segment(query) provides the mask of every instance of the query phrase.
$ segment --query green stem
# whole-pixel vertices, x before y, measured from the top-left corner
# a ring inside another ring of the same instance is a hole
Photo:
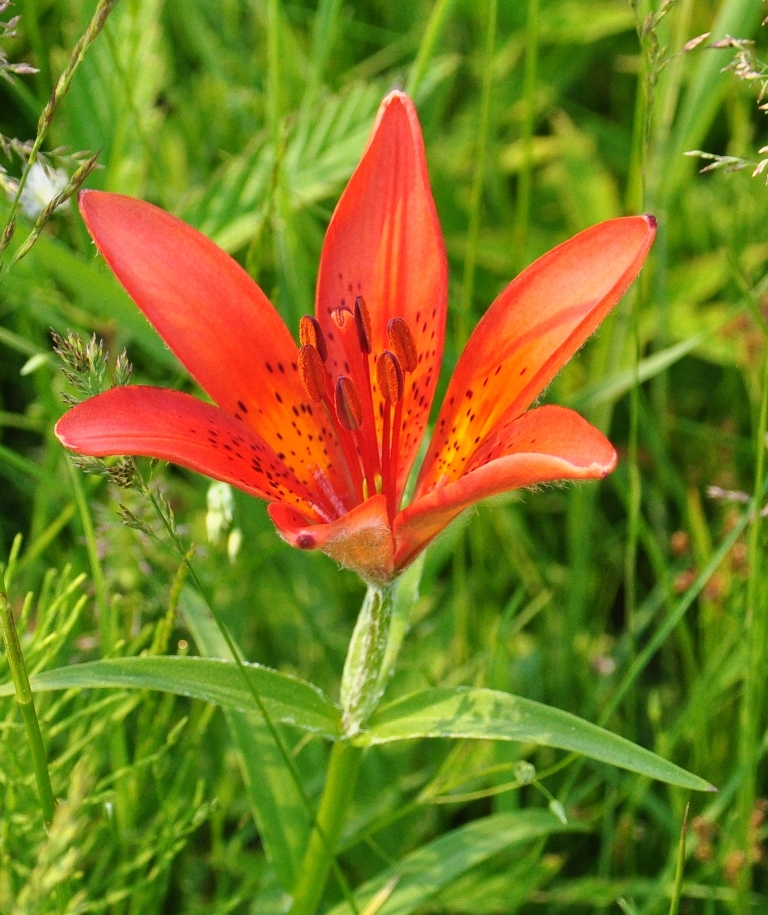
[[[474,176],[470,206],[467,246],[464,268],[462,295],[457,324],[457,351],[461,351],[468,336],[468,318],[471,311],[473,294],[475,268],[479,233],[480,208],[484,177],[486,151],[489,128],[491,92],[493,80],[493,57],[496,29],[497,0],[489,0],[488,9],[488,18],[482,90],[480,120]]]
[[[350,643],[341,681],[341,700],[343,712],[343,723],[345,734],[352,736],[357,733],[375,708],[383,692],[385,684],[381,682],[380,674],[387,646],[392,615],[394,583],[390,583],[381,587],[370,585],[362,605]]]
[[[9,603],[4,592],[0,590],[0,623],[16,694],[16,701],[21,712],[27,734],[44,822],[48,827],[52,822],[55,809],[55,800],[52,789],[47,763],[47,757],[19,640]]]
[[[538,18],[539,0],[528,0],[528,13],[526,31],[526,49],[524,83],[525,113],[522,132],[523,156],[519,178],[515,222],[514,243],[518,258],[524,262],[523,250],[527,238],[530,212],[533,161],[532,152],[536,105],[536,92],[538,49]]]
[[[37,81],[39,93],[42,100],[48,96],[52,87],[52,82],[48,52],[41,30],[37,0],[26,0],[23,4],[24,28],[34,51],[38,68]]]
[[[740,713],[739,764],[741,779],[739,793],[739,821],[741,848],[745,855],[745,865],[740,872],[739,895],[741,902],[746,902],[746,895],[751,887],[751,858],[755,838],[750,821],[756,797],[756,784],[765,680],[765,644],[768,637],[768,604],[761,590],[761,505],[765,474],[766,430],[768,426],[768,346],[765,348],[761,401],[756,440],[756,469],[752,508],[753,518],[749,548],[749,577],[747,595],[745,630],[748,662],[744,678],[743,696]]]
[[[438,0],[432,10],[424,33],[419,46],[416,59],[411,70],[406,87],[406,91],[411,97],[416,98],[428,64],[433,55],[435,47],[454,4],[456,0]]]
[[[315,825],[302,864],[301,875],[294,891],[291,915],[314,915],[323,893],[334,853],[337,847],[357,778],[362,750],[346,741],[340,741],[333,744],[327,777]]]
[[[72,461],[67,458],[67,463],[83,532],[94,586],[102,647],[105,653],[111,649],[113,639],[112,637],[107,588],[98,553],[95,530],[87,500],[78,474]]]
[[[280,5],[279,0],[269,0],[267,14],[268,113],[271,136],[276,156],[280,141],[281,95],[280,50]]]
[[[214,620],[268,730],[280,755],[296,786],[302,801],[314,826],[313,835],[317,832],[320,842],[324,844],[329,858],[329,867],[333,867],[335,875],[352,911],[357,915],[357,911],[345,878],[338,865],[331,845],[326,841],[324,832],[320,826],[310,799],[302,781],[295,762],[245,668],[245,664],[239,650],[214,604],[206,595],[206,591],[191,562],[190,555],[185,549],[172,521],[165,512],[152,491],[136,470],[141,490],[153,506],[179,556],[186,565],[191,578],[211,613]]]
[[[642,482],[638,462],[638,440],[639,382],[637,374],[640,357],[640,347],[638,322],[639,301],[633,315],[635,350],[633,363],[634,383],[630,393],[630,424],[628,450],[629,496],[627,542],[625,552],[624,582],[625,586],[625,625],[628,635],[630,660],[634,660],[636,652],[636,626],[635,617],[637,582],[636,573],[642,494]],[[633,740],[635,736],[637,713],[636,694],[634,690],[629,694],[627,711],[630,725],[629,732]]]
[[[32,166],[39,156],[40,150],[52,123],[57,107],[67,93],[75,73],[89,48],[100,32],[117,0],[100,0],[86,30],[78,41],[39,119],[36,137],[22,173],[3,230],[0,234],[0,253],[7,247],[15,228],[15,222],[23,190],[28,178]],[[4,277],[4,270],[8,269],[0,263],[0,279]]]
[[[423,565],[423,556],[397,579],[382,586],[369,585],[350,643],[342,677],[341,694],[345,734],[350,737],[360,730],[379,702],[395,664],[418,594]],[[322,896],[330,867],[334,865],[339,838],[353,794],[362,750],[343,739],[334,745],[319,810],[301,868],[301,875],[295,889],[292,915],[313,915]]]

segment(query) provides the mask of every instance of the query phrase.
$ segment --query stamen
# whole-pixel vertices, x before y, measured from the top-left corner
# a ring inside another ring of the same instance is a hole
[[[391,480],[390,485],[391,499],[390,506],[391,516],[393,517],[399,507],[398,488],[398,472],[399,456],[400,434],[402,426],[403,398],[402,398],[395,403],[392,430],[392,437],[390,455],[390,472]]]
[[[362,423],[363,413],[359,394],[353,381],[349,376],[341,375],[337,381],[335,395],[335,404],[338,417],[343,428],[349,431],[358,431]]]
[[[415,342],[407,323],[402,317],[395,317],[388,322],[387,333],[392,351],[397,357],[404,372],[413,372],[418,364],[418,355]]]
[[[331,315],[332,319],[338,328],[342,330],[346,325],[348,318],[352,316],[352,312],[347,306],[338,306],[332,311]]]
[[[387,404],[394,404],[402,399],[404,386],[403,373],[398,358],[391,351],[385,351],[378,356],[376,363],[376,372],[379,388]]]
[[[361,406],[361,428],[359,438],[360,453],[371,493],[375,493],[374,481],[379,471],[379,456],[375,417],[372,396],[370,372],[366,333],[366,319],[367,311],[364,304],[356,300],[354,313],[346,306],[339,306],[332,311],[331,316],[338,330],[338,334],[346,357],[345,370],[350,378],[355,384]]]
[[[327,387],[326,372],[322,357],[313,344],[306,344],[301,347],[298,356],[298,370],[301,383],[307,396],[314,402],[318,402],[322,400]]]
[[[369,355],[372,349],[371,344],[371,337],[372,337],[370,316],[364,299],[361,295],[357,295],[355,300],[354,307],[354,313],[361,350],[365,355]]]
[[[313,476],[326,498],[333,507],[336,513],[336,518],[343,516],[348,510],[340,498],[336,493],[325,472],[318,468],[314,471]]]
[[[315,403],[322,401],[344,453],[354,496],[358,499],[362,499],[362,477],[354,444],[348,430],[339,422],[338,411],[333,408],[333,388],[321,355],[313,344],[305,343],[299,351],[297,360],[299,377],[307,397]],[[314,319],[307,317],[306,322],[303,317],[300,329],[300,335],[303,340],[314,331]],[[326,488],[321,485],[324,495],[330,498]],[[317,342],[324,342],[321,331]],[[338,504],[331,502],[334,508],[338,513]],[[337,516],[343,514],[347,509],[343,509]]]
[[[309,505],[313,509],[323,522],[328,523],[335,519],[330,515],[315,502],[310,502]],[[335,517],[338,518],[339,514]]]
[[[340,425],[351,433],[359,451],[362,462],[369,495],[374,495],[376,491],[375,478],[375,466],[378,462],[378,454],[374,452],[375,462],[371,462],[370,455],[366,449],[366,443],[372,441],[363,435],[360,430],[363,419],[363,409],[358,390],[353,380],[349,376],[341,375],[337,380],[335,396],[336,411]]]
[[[313,317],[305,314],[300,320],[299,334],[301,346],[309,345],[314,346],[318,352],[323,363],[327,360],[327,347],[322,329],[318,321]]]
[[[384,351],[376,360],[376,372],[378,384],[384,400],[383,411],[383,423],[381,449],[382,487],[386,497],[389,519],[393,519],[396,512],[397,469],[399,441],[399,425],[402,415],[402,402],[404,385],[403,374],[398,358],[389,351]],[[395,405],[395,426],[391,426],[393,405]]]

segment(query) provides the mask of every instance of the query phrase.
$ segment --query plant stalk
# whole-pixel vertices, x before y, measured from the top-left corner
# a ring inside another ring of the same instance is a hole
[[[340,694],[343,712],[342,720],[345,734],[350,737],[357,733],[375,708],[383,692],[380,675],[388,642],[392,617],[394,585],[390,583],[381,587],[370,585],[360,611],[350,643],[343,671]]]
[[[10,670],[15,685],[16,701],[21,712],[30,747],[34,771],[44,822],[47,828],[52,824],[55,808],[55,799],[53,794],[47,762],[47,757],[20,644],[9,602],[4,592],[0,590],[0,625],[7,653]]]
[[[521,267],[525,264],[525,246],[528,234],[532,184],[533,158],[533,135],[536,112],[536,93],[539,31],[538,22],[539,0],[528,0],[528,11],[526,31],[526,47],[524,81],[525,112],[522,131],[523,151],[523,159],[519,175],[514,234],[514,243],[518,260]]]
[[[369,585],[349,645],[341,683],[342,717],[346,738],[334,744],[319,809],[301,867],[301,874],[295,888],[291,915],[314,915],[322,896],[330,869],[334,864],[338,843],[354,791],[362,750],[351,743],[349,738],[360,731],[377,706],[392,672],[417,599],[424,560],[423,555],[397,579],[382,586]]]
[[[332,862],[346,818],[348,808],[355,786],[363,749],[345,741],[338,741],[333,746],[325,785],[316,820],[302,864],[300,877],[294,891],[291,915],[314,915],[323,893]]]
[[[747,590],[745,629],[747,659],[740,716],[738,755],[741,778],[739,792],[739,833],[744,862],[739,875],[739,902],[745,902],[752,883],[752,854],[756,839],[751,819],[757,791],[757,771],[762,730],[761,720],[764,709],[763,693],[765,685],[766,641],[768,637],[768,604],[765,592],[761,585],[761,543],[762,521],[761,508],[765,472],[766,432],[768,428],[768,344],[765,349],[760,410],[756,438],[756,469],[752,508],[752,524],[749,547],[749,578]]]
[[[485,172],[485,162],[489,130],[491,97],[493,80],[493,59],[496,34],[497,10],[497,0],[488,0],[488,20],[484,61],[484,73],[482,87],[480,120],[476,153],[475,168],[471,196],[461,301],[457,321],[456,347],[458,352],[462,349],[468,337],[468,322],[472,307],[474,280],[479,234],[480,212]]]

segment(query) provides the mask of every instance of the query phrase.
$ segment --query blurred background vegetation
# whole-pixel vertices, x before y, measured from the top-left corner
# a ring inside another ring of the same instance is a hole
[[[576,407],[607,432],[622,454],[618,469],[606,482],[497,497],[456,522],[428,552],[420,602],[390,694],[432,684],[488,685],[559,706],[652,748],[718,785],[719,795],[692,797],[680,913],[766,911],[764,735],[766,576],[760,533],[746,523],[753,492],[762,494],[768,241],[768,193],[763,176],[751,177],[767,135],[759,101],[764,5],[758,0],[683,0],[630,4],[619,0],[322,0],[118,0],[57,103],[41,150],[66,185],[85,155],[100,154],[86,184],[157,202],[202,230],[247,266],[294,330],[311,305],[324,226],[364,146],[379,101],[392,86],[411,91],[422,119],[432,185],[451,263],[450,308],[443,385],[473,324],[508,281],[538,255],[586,226],[624,213],[650,211],[660,220],[657,241],[640,281],[604,327],[553,383],[545,399]],[[20,719],[9,699],[0,708],[0,911],[12,913],[261,913],[285,911],[285,898],[251,817],[248,787],[223,714],[199,703],[155,694],[74,691],[37,697],[59,811],[49,835],[43,829]],[[39,211],[20,213],[0,274],[0,555],[31,671],[109,655],[200,651],[178,602],[180,561],[163,543],[119,523],[118,504],[143,512],[134,495],[73,470],[52,432],[66,387],[52,349],[50,330],[103,338],[111,359],[126,347],[138,381],[195,389],[97,256],[72,200],[51,216],[33,247],[12,264]],[[592,764],[557,765],[563,754],[512,744],[417,742],[368,752],[340,862],[353,888],[426,844],[495,812],[561,802],[571,828],[546,843],[511,847],[444,878],[399,913],[669,912],[686,792]],[[234,538],[207,539],[207,481],[171,466],[154,471],[218,607],[248,658],[312,679],[334,697],[363,586],[323,556],[294,552],[277,538],[261,503],[234,493]],[[42,111],[95,9],[91,0],[19,0],[2,15],[21,17],[0,58],[0,132],[7,140],[0,204],[3,226]],[[284,730],[309,794],[320,793],[327,747]],[[552,773],[536,784],[504,792],[522,759]],[[696,159],[683,154],[698,149],[728,159]],[[32,75],[9,68],[22,60],[38,68]],[[332,880],[326,903],[342,898]],[[729,35],[756,45],[717,42]]]

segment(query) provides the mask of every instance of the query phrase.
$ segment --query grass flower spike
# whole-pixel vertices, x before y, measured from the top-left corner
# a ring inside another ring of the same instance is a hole
[[[383,100],[365,152],[331,219],[320,261],[315,314],[301,319],[299,346],[267,298],[238,264],[197,231],[152,205],[122,196],[92,191],[81,194],[80,209],[98,248],[124,287],[213,403],[176,391],[143,386],[118,387],[74,407],[56,425],[57,437],[72,451],[92,456],[143,455],[170,460],[269,501],[269,514],[282,538],[301,549],[318,548],[374,584],[394,578],[459,513],[477,501],[503,491],[553,480],[602,478],[616,466],[616,452],[604,435],[571,410],[551,405],[528,409],[564,364],[590,336],[637,276],[654,238],[655,220],[646,216],[615,219],[586,230],[538,259],[502,292],[477,326],[456,366],[409,506],[402,508],[404,489],[426,429],[441,364],[447,305],[447,266],[444,245],[431,193],[420,126],[411,100],[399,91]]]

